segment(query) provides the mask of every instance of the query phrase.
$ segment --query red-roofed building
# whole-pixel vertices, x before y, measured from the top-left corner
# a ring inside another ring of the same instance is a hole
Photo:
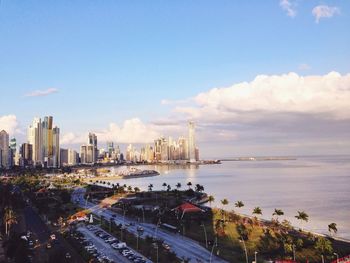
[[[171,210],[180,213],[178,212],[182,213],[181,219],[183,217],[185,213],[194,213],[203,212],[205,211],[196,206],[192,204],[188,203],[183,203],[183,204]]]

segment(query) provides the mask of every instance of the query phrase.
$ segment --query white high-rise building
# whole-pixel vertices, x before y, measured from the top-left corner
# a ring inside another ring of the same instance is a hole
[[[43,123],[40,118],[34,118],[32,124],[28,127],[27,136],[28,143],[32,145],[33,157],[33,164],[45,165],[49,167],[60,167],[60,157],[59,134],[59,128],[57,127],[53,128],[53,118],[54,117],[50,116],[45,117]]]
[[[0,167],[7,168],[9,167],[9,135],[5,130],[1,130],[3,131],[0,131]]]
[[[188,143],[189,159],[190,163],[195,163],[196,161],[196,152],[195,135],[195,126],[194,122],[190,121],[189,124],[189,138]]]
[[[43,145],[42,126],[41,119],[39,118],[34,118],[33,122],[32,123],[29,127],[27,133],[27,137],[28,143],[32,145],[32,156],[33,160],[32,160],[34,164],[43,164]]]

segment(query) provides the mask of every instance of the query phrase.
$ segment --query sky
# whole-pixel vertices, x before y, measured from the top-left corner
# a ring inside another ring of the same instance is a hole
[[[100,147],[105,147],[105,141],[112,140],[119,144],[137,144],[150,143],[158,136],[187,136],[187,122],[192,119],[196,124],[196,139],[202,158],[219,158],[235,156],[280,155],[350,154],[350,6],[347,0],[315,0],[189,1],[124,1],[110,0],[100,1],[78,0],[72,1],[36,0],[0,0],[0,129],[5,129],[20,142],[25,142],[27,128],[34,117],[54,116],[54,123],[61,128],[61,146],[76,148],[87,141],[87,132],[97,132]]]

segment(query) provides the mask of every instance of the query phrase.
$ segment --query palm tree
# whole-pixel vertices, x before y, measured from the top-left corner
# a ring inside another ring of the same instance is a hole
[[[238,208],[242,208],[244,205],[243,201],[238,201],[235,203],[235,207]]]
[[[182,187],[181,183],[178,182],[176,185],[176,187],[178,190]]]
[[[337,224],[336,223],[332,223],[328,225],[328,232],[329,230],[331,237],[332,235],[332,231],[334,235],[337,233]]]
[[[215,200],[214,196],[213,195],[209,195],[208,197],[208,201],[210,205],[211,208],[212,201],[213,203]]]
[[[189,188],[190,189],[191,189],[192,183],[190,182],[188,182],[187,185]]]
[[[167,184],[165,182],[161,185],[164,187],[164,192],[167,186]]]
[[[223,209],[224,207],[225,206],[229,204],[229,201],[225,198],[221,200],[221,204],[223,205],[222,212],[224,222],[225,220],[225,210]]]
[[[276,209],[276,207],[272,215],[273,216],[275,216],[277,221],[278,221],[278,217],[281,216],[285,215],[284,214],[284,212],[280,209]]]
[[[127,189],[130,193],[132,190],[132,186],[129,185],[127,188]]]
[[[251,213],[256,215],[256,219],[258,220],[258,215],[262,215],[262,209],[260,207],[256,207],[252,210],[254,211]]]
[[[140,192],[140,188],[138,187],[134,187],[134,192],[136,193]]]
[[[204,186],[200,185],[201,184],[196,184],[195,189],[197,192],[201,192],[204,191]]]
[[[152,192],[153,186],[153,184],[149,184],[148,186],[148,190],[151,192]]]
[[[302,231],[302,223],[303,221],[308,222],[308,218],[309,218],[308,214],[307,214],[303,211],[297,211],[298,213],[299,214],[294,217],[297,218],[299,221],[300,219],[301,229]]]
[[[12,225],[17,223],[17,217],[14,211],[10,207],[6,207],[5,210],[4,214],[5,230],[5,234],[9,236],[11,227]]]

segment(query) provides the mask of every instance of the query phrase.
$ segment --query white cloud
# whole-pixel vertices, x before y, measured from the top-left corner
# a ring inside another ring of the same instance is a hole
[[[152,143],[156,138],[160,136],[160,127],[152,124],[144,124],[141,120],[137,118],[125,120],[121,126],[115,123],[110,123],[107,129],[100,131],[94,131],[98,138],[98,142],[114,141],[120,143]],[[61,141],[61,143],[65,145],[74,144],[81,144],[87,142],[87,133],[78,135],[70,132],[63,135]]]
[[[337,7],[333,7],[325,5],[318,5],[312,9],[312,13],[315,18],[315,22],[318,23],[319,23],[320,19],[323,18],[330,18],[334,16],[335,15],[340,14],[340,9]]]
[[[336,119],[350,119],[350,74],[342,75],[336,72],[331,72],[322,76],[300,76],[296,73],[292,73],[280,75],[258,75],[252,82],[244,82],[232,85],[231,87],[217,88],[212,89],[207,92],[201,93],[194,98],[197,106],[181,107],[177,107],[174,111],[185,113],[185,115],[191,118],[203,121],[214,122],[238,120],[245,122],[266,118],[265,114],[274,113],[321,114],[326,114]],[[242,118],[244,112],[256,113],[249,115],[245,115],[243,121]]]
[[[280,0],[280,3],[279,3],[282,9],[288,13],[286,14],[290,17],[295,17],[297,13],[296,10],[296,3],[294,1],[290,0]]]
[[[49,88],[45,90],[38,90],[32,91],[26,94],[25,93],[25,97],[34,97],[45,96],[55,93],[59,92],[58,91],[58,89],[54,88]]]
[[[20,133],[19,126],[19,124],[15,115],[3,115],[5,116],[0,116],[0,131],[3,130],[4,130],[11,135]]]
[[[311,66],[305,63],[303,63],[299,65],[298,68],[298,69],[304,71],[312,69],[311,68]]]

